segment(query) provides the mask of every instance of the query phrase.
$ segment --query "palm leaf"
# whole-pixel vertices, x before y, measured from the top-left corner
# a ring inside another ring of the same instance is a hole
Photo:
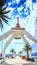
[[[6,10],[8,6],[6,8],[5,6],[2,10],[2,11]]]
[[[7,11],[2,12],[2,14],[6,14],[10,12],[11,10]]]
[[[1,18],[6,24],[8,24],[8,20],[6,20],[2,15]]]
[[[10,52],[12,52],[12,53],[16,51],[13,49],[12,48]]]
[[[2,32],[3,25],[2,23],[1,26],[1,30]]]
[[[3,26],[2,21],[9,25],[8,22],[7,18],[8,19],[12,19],[10,18],[9,17],[4,14],[6,14],[10,12],[10,11],[11,10],[7,11],[6,10],[7,7],[4,7],[3,9],[3,7],[7,0],[0,0],[0,18],[1,20],[0,25],[2,30]]]
[[[9,16],[3,15],[4,18],[10,19],[12,18],[7,17]]]
[[[0,18],[0,24],[1,30],[2,32],[3,25],[1,20]]]

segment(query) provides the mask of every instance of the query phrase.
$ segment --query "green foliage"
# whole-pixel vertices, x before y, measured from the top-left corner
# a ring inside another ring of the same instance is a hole
[[[34,58],[26,58],[27,61],[34,61]]]
[[[28,42],[27,45],[26,43],[23,49],[25,52],[26,50],[27,56],[28,59],[29,57],[29,51],[33,50],[32,49],[30,45],[29,44]]]
[[[18,53],[22,54],[22,51],[21,51]]]
[[[23,49],[26,51],[28,51],[32,50],[30,45],[28,44],[30,43],[26,44],[25,45]]]
[[[4,7],[3,7],[7,0],[0,0],[0,23],[1,31],[3,27],[3,23],[4,21],[7,25],[8,23],[8,19],[11,19],[5,14],[7,14],[11,11],[10,10],[6,11],[6,10],[8,6]],[[3,22],[2,23],[2,21],[3,21]]]
[[[22,51],[19,51],[19,54],[21,58]]]
[[[29,61],[31,61],[31,58],[25,58]]]
[[[15,53],[15,50],[13,49],[11,49],[10,52]]]

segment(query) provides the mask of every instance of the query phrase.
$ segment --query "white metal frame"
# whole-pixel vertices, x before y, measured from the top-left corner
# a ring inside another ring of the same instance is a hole
[[[30,40],[31,40],[36,43],[37,43],[37,40],[29,33],[25,30],[23,30],[23,34],[24,33],[21,37],[23,39],[25,43],[29,43],[28,42],[25,38],[24,35],[26,35],[26,37]],[[7,41],[2,51],[3,57],[5,55],[5,51],[8,46],[13,39],[14,39],[13,36],[11,36]],[[13,32],[13,29],[10,29],[10,30],[1,36],[0,37],[0,41],[6,38],[10,35],[12,35]]]

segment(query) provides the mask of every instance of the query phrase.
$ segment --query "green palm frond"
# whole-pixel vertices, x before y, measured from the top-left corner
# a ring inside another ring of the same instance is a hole
[[[8,17],[9,16],[3,15],[3,17],[7,19],[12,19]]]
[[[12,53],[16,51],[13,49],[12,48],[10,52],[12,52]]]
[[[8,24],[8,20],[6,19],[2,16],[1,15],[1,19],[7,24]]]
[[[11,10],[7,11],[5,11],[1,14],[6,14],[10,12]]]
[[[6,14],[10,12],[11,10],[7,11],[0,11],[0,15]]]
[[[1,20],[0,18],[0,24],[1,30],[2,32],[3,25]]]
[[[22,54],[22,51],[20,51],[19,54]]]
[[[3,10],[1,11],[5,11],[6,10],[8,6],[7,6],[1,9]]]
[[[9,25],[8,23],[8,19],[12,19],[7,16],[7,15],[10,11],[9,9],[8,11],[6,10],[8,6],[4,7],[3,7],[7,0],[0,0],[0,22],[1,30],[3,28],[3,24],[2,21]]]
[[[29,44],[25,44],[24,48],[23,49],[23,50],[28,51],[32,50],[31,46]]]
[[[29,44],[28,42],[27,45],[26,43],[23,49],[25,52],[26,50],[27,56],[28,59],[29,57],[29,51],[33,50],[32,49],[30,45]]]

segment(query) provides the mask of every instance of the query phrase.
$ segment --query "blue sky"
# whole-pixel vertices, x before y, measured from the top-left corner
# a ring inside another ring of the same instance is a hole
[[[6,4],[4,6],[7,6],[8,5],[7,10],[11,10],[11,12],[8,14],[9,17],[11,17],[11,20],[8,20],[9,21],[9,24],[10,26],[9,26],[7,24],[3,22],[3,30],[2,33],[0,33],[0,35],[4,34],[6,32],[12,27],[15,27],[17,21],[17,16],[19,16],[19,23],[20,23],[20,25],[22,28],[25,28],[27,32],[28,31],[31,35],[34,36],[34,38],[36,38],[37,39],[37,0],[7,0]],[[19,52],[19,48],[20,48],[21,51],[24,44],[21,43],[24,43],[23,40],[13,40],[10,45],[8,46],[8,48],[6,49],[6,53],[10,53],[10,49],[13,48],[15,49],[16,48],[16,50],[15,51],[17,51],[17,54]],[[37,49],[37,44],[35,44],[33,42],[30,42],[30,44],[33,47],[33,52],[37,52],[36,48]],[[2,48],[2,43],[3,43],[3,47],[6,41],[8,40],[6,39],[0,42],[0,50],[3,50],[1,49]],[[17,45],[16,43],[18,43]],[[21,46],[19,47],[19,46]],[[36,47],[34,48],[34,47]],[[13,43],[13,44],[12,44]],[[35,50],[36,50],[36,51]],[[1,51],[0,52],[1,52]]]

